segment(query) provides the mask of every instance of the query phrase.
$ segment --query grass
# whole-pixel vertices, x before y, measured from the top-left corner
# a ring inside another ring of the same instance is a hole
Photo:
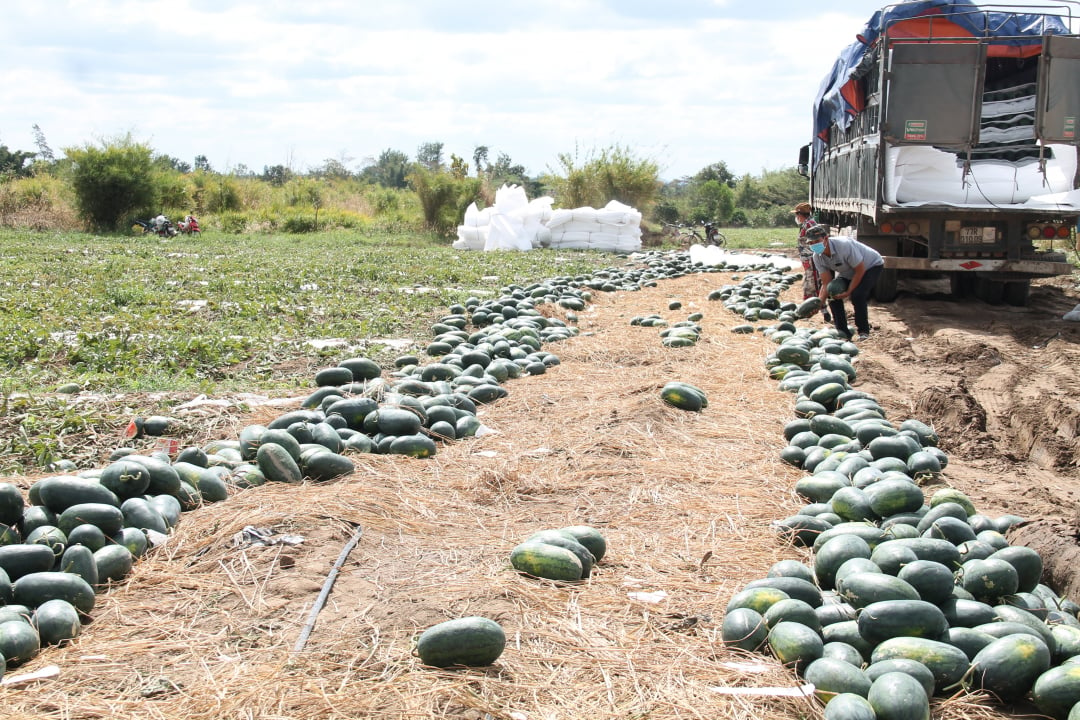
[[[498,294],[503,286],[553,275],[577,275],[618,261],[612,257],[591,253],[459,253],[429,237],[345,234],[250,236],[207,236],[163,241],[138,238],[0,233],[0,297],[7,311],[0,320],[0,364],[8,380],[8,391],[36,392],[70,382],[101,392],[255,390],[295,387],[302,379],[274,369],[314,355],[338,356],[342,350],[317,350],[309,342],[334,339],[347,349],[377,338],[414,338],[422,344],[430,337],[429,324],[450,305],[474,295]]]
[[[741,228],[725,227],[719,229],[727,240],[726,247],[734,249],[767,250],[775,250],[785,248],[792,248],[796,247],[797,228],[793,226],[789,228]],[[654,241],[662,246],[672,243],[663,225],[652,224],[645,230],[647,242]],[[697,225],[697,231],[702,232],[701,226]]]
[[[388,367],[397,355],[422,349],[431,337],[431,324],[451,306],[468,298],[502,294],[503,287],[558,276],[576,276],[626,262],[615,255],[586,252],[473,253],[453,251],[444,240],[425,234],[343,232],[299,235],[229,235],[207,231],[200,237],[171,239],[14,231],[0,231],[0,366],[4,376],[0,422],[0,471],[45,465],[70,453],[72,446],[104,429],[121,428],[133,414],[167,414],[169,404],[185,400],[181,395],[238,393],[285,394],[311,389],[313,371],[354,355],[368,356]],[[728,242],[760,248],[792,231],[733,231]],[[73,407],[54,391],[69,383],[113,401]],[[378,341],[412,339],[413,346]]]

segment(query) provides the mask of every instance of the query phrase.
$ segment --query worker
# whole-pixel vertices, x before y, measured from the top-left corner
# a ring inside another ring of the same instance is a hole
[[[799,255],[803,268],[803,300],[819,296],[821,287],[818,272],[812,260],[813,256],[807,245],[806,234],[809,229],[817,224],[812,217],[812,206],[806,202],[800,202],[794,208],[792,212],[799,227],[799,233],[797,242]],[[829,322],[830,316],[827,308],[823,313],[824,321]]]
[[[820,224],[807,230],[807,242],[820,278],[821,288],[818,295],[823,305],[827,302],[832,314],[834,326],[844,337],[851,340],[852,334],[848,326],[844,301],[850,298],[859,341],[869,338],[868,300],[884,267],[883,258],[878,252],[852,238],[842,237],[830,237],[827,228]],[[847,288],[827,298],[829,283],[836,277],[847,279]]]

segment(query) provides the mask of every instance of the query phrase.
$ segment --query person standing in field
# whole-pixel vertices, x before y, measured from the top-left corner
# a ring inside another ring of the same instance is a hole
[[[808,245],[820,278],[821,288],[818,295],[823,305],[827,302],[834,319],[834,326],[844,337],[851,339],[852,335],[847,322],[844,300],[850,298],[859,341],[869,338],[868,302],[875,285],[884,268],[884,260],[878,252],[852,238],[842,237],[830,237],[827,228],[822,225],[817,225],[806,232]],[[836,277],[847,279],[846,289],[828,298],[828,284]]]
[[[821,288],[820,277],[813,261],[813,254],[809,251],[806,235],[808,230],[818,224],[812,217],[812,208],[809,203],[801,202],[795,206],[792,212],[799,227],[799,233],[797,242],[799,255],[803,268],[803,300],[819,296]],[[827,323],[831,320],[828,308],[823,311],[823,318]]]

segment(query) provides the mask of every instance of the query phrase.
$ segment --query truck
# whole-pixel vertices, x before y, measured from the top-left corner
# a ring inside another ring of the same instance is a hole
[[[799,171],[809,178],[809,201],[818,220],[851,235],[881,253],[886,264],[873,293],[880,302],[893,301],[904,278],[948,277],[951,293],[995,304],[1027,305],[1031,280],[1073,273],[1067,252],[1076,250],[1077,221],[1080,216],[1080,37],[1073,32],[1072,1],[1046,6],[976,5],[968,0],[907,0],[877,10],[853,43],[842,51],[818,90],[814,104],[812,141],[800,150]]]

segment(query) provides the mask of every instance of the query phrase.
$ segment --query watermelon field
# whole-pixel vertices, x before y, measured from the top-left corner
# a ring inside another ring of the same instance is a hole
[[[464,257],[418,238],[238,239],[207,238],[149,245],[113,240],[6,236],[0,270],[9,379],[1,412],[5,478],[25,496],[45,478],[108,467],[124,451],[214,456],[255,426],[266,428],[311,399],[317,374],[350,358],[369,357],[389,385],[407,368],[433,365],[433,329],[465,317],[469,334],[483,330],[476,312],[496,301],[556,332],[495,391],[475,394],[475,421],[461,439],[437,441],[435,452],[378,452],[380,439],[339,447],[350,469],[322,482],[257,482],[223,471],[224,495],[193,503],[153,548],[98,594],[78,636],[6,667],[0,698],[8,718],[433,718],[536,720],[555,718],[821,718],[824,704],[798,690],[804,681],[767,649],[743,650],[723,628],[734,598],[785,560],[814,566],[814,554],[774,524],[808,506],[795,487],[809,471],[783,459],[798,397],[775,369],[776,334],[731,332],[747,319],[728,307],[733,288],[771,282],[783,307],[801,303],[798,285],[760,262],[703,273],[673,252],[634,258],[568,253],[478,254]],[[1080,301],[1076,277],[1036,282],[1027,309],[953,301],[932,284],[906,287],[894,304],[870,306],[874,334],[851,354],[848,390],[873,399],[892,422],[916,419],[935,431],[945,467],[918,478],[922,496],[956,490],[986,518],[1024,518],[1004,529],[1010,543],[1036,549],[1043,559],[1043,584],[1079,602],[1076,496],[1080,472],[1080,329],[1060,319]],[[515,571],[510,554],[536,532],[584,525],[602,533],[607,549],[584,580],[563,583]],[[439,668],[420,661],[416,638],[439,622],[479,616],[501,625],[506,647],[491,665]],[[956,688],[932,698],[933,718],[1006,718],[1039,713],[1023,694],[1003,705],[981,691]],[[680,409],[660,398],[671,381],[692,384],[708,399],[699,412]],[[133,418],[167,417],[163,434],[129,437]],[[665,342],[665,329],[693,327],[691,342]],[[820,314],[791,323],[806,334],[824,329]]]

